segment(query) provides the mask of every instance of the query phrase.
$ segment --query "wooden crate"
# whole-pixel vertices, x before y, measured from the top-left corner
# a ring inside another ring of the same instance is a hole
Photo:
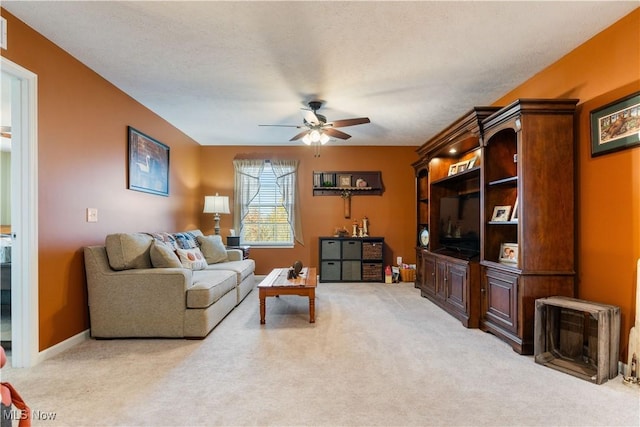
[[[565,297],[556,296],[535,300],[534,348],[534,358],[535,362],[585,380],[599,384],[616,377],[619,351],[620,307]]]

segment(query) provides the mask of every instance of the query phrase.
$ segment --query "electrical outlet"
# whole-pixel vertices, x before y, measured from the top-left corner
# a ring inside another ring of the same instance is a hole
[[[98,209],[96,208],[87,208],[87,213],[86,211],[87,218],[87,222],[98,222]]]

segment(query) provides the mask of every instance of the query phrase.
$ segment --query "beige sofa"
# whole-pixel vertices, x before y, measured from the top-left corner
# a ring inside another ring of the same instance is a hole
[[[255,262],[250,259],[244,260],[241,250],[226,250],[219,236],[205,236],[198,230],[180,233],[121,233],[108,235],[103,246],[87,246],[84,250],[91,332],[93,338],[164,337],[204,338],[236,306],[240,303],[255,286]]]

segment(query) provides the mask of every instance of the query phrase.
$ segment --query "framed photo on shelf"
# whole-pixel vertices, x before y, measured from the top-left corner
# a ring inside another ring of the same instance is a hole
[[[500,249],[499,262],[502,263],[513,264],[517,264],[518,260],[518,243],[502,243]]]
[[[164,196],[169,196],[169,147],[153,138],[129,126],[128,129],[128,162],[129,171],[128,189]]]
[[[516,196],[516,199],[511,215],[510,221],[518,222],[518,199]]]
[[[474,167],[477,159],[477,156],[472,158],[467,162],[467,169],[470,169]]]
[[[457,163],[457,169],[456,173],[459,173],[464,171],[468,169],[468,161],[465,161]]]
[[[591,111],[590,115],[591,125],[591,156],[593,157],[640,145],[640,91]]]
[[[456,175],[457,171],[458,164],[453,164],[449,166],[448,176]]]
[[[504,206],[495,206],[493,211],[493,215],[492,216],[491,221],[500,222],[509,221],[511,209],[511,206],[506,205]]]
[[[341,174],[343,175],[338,175],[338,181],[339,187],[352,187],[351,180],[351,175],[347,175]]]

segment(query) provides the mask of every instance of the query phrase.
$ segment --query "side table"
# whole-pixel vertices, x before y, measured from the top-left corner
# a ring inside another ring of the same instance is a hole
[[[249,258],[250,246],[246,245],[241,245],[243,246],[226,246],[226,249],[234,249],[241,250],[243,253],[243,259],[247,259]]]

